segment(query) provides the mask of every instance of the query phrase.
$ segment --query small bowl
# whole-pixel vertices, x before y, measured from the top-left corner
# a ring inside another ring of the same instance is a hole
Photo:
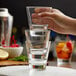
[[[21,55],[23,51],[23,47],[0,47],[2,49],[8,52],[9,54],[9,58],[12,58],[17,57]]]

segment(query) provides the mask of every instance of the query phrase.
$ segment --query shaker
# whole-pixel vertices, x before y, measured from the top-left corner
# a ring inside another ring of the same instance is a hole
[[[13,20],[13,16],[10,14],[9,13],[7,8],[0,8],[0,46],[9,46],[10,45],[10,41],[12,28]]]

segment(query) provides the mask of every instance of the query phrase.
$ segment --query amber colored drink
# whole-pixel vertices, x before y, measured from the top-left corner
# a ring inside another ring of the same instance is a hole
[[[57,57],[60,59],[65,59],[66,60],[70,58],[73,50],[73,45],[72,41],[61,41],[63,42],[59,42],[56,46]]]

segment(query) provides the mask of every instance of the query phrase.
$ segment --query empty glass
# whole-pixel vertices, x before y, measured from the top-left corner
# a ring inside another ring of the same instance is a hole
[[[46,30],[47,31],[32,30],[25,30],[26,40],[26,44],[27,52],[29,59],[29,64],[30,68],[43,70],[43,69],[47,68],[46,67],[48,56],[50,46],[49,41],[50,31]]]
[[[49,42],[50,31],[46,30],[48,29],[48,25],[47,24],[43,25],[39,25],[32,22],[32,15],[35,11],[33,10],[36,8],[38,8],[38,6],[28,6],[26,7],[27,11],[28,21],[30,29],[31,30],[25,30],[26,40],[26,44],[27,52],[29,59],[29,66],[34,69],[41,69],[41,70],[46,68],[47,61],[48,57],[49,49],[50,48],[49,45],[50,45]],[[43,8],[45,7],[40,7]]]
[[[46,30],[48,26],[47,24],[43,25],[39,25],[32,22],[32,14],[35,13],[35,8],[44,8],[46,7],[34,6],[27,6],[26,8],[28,20],[29,25],[30,29],[41,29]],[[48,6],[47,8],[49,8]]]

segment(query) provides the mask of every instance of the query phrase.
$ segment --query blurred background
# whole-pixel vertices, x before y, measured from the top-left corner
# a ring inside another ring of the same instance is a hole
[[[14,35],[16,40],[17,40],[17,44],[18,42],[19,44],[24,46],[25,48],[25,42],[26,38],[25,37],[24,30],[29,28],[27,19],[26,6],[48,6],[59,9],[60,10],[65,14],[74,18],[76,18],[76,9],[75,11],[76,7],[76,0],[0,0],[0,8],[8,8],[9,11],[12,16],[14,16],[14,20],[12,32],[12,35]],[[55,38],[59,35],[61,35],[53,31],[51,31],[50,36],[50,40],[52,41],[51,46],[53,48],[50,48],[49,59],[50,60],[55,60],[56,56],[55,49],[54,50],[55,47],[54,46],[55,42],[54,44]],[[75,61],[76,61],[76,57],[75,59],[76,55],[76,50],[75,49],[76,47],[74,47],[73,56],[72,60]],[[76,40],[76,36],[70,35],[70,36],[72,40]]]

